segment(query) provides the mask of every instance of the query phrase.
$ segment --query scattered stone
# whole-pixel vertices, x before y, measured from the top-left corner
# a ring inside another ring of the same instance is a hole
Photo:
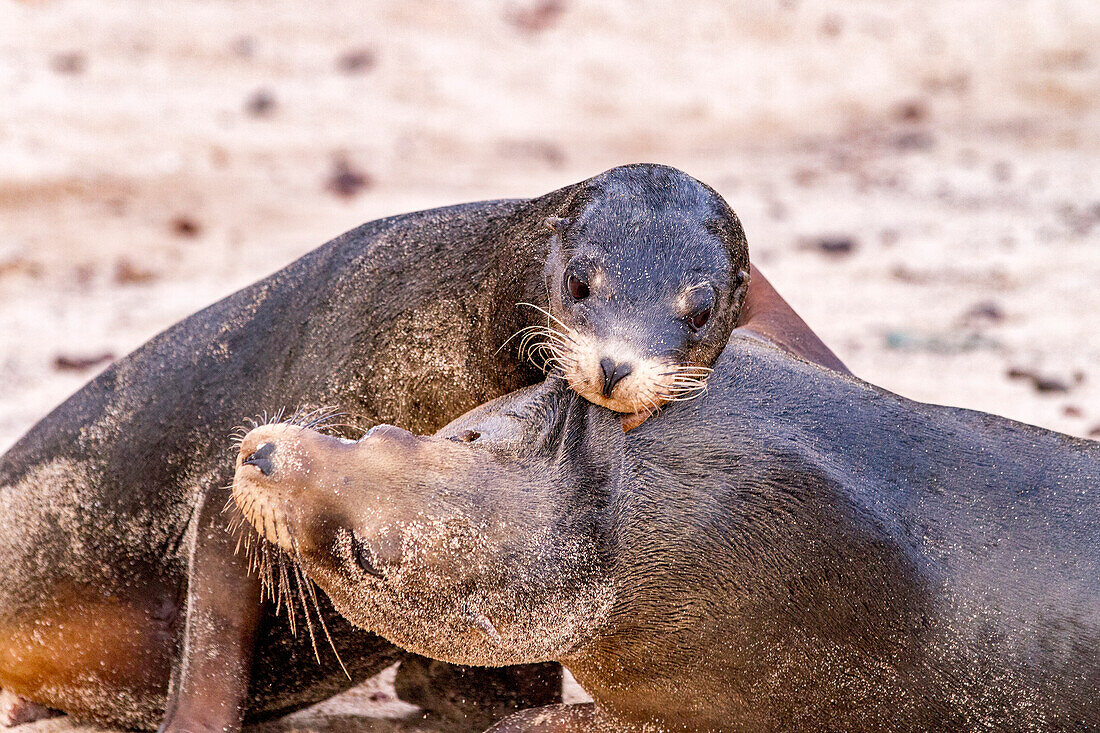
[[[155,272],[138,266],[126,258],[121,258],[116,263],[114,274],[114,281],[118,284],[140,284],[150,282],[156,279],[157,276]]]
[[[1088,431],[1087,436],[1092,439],[1100,439],[1100,424],[1097,424]]]
[[[94,265],[86,262],[75,267],[73,272],[77,285],[82,288],[86,288],[91,284],[96,272]]]
[[[997,323],[1001,322],[1005,319],[1005,315],[999,304],[994,301],[983,301],[973,305],[964,313],[962,319],[965,324],[991,323]]]
[[[844,236],[826,236],[813,239],[809,246],[824,254],[837,257],[850,255],[855,250],[857,245],[853,238]]]
[[[10,247],[2,247],[0,251],[0,277],[12,274],[25,274],[33,277],[41,274],[41,266],[28,258],[22,248]]]
[[[514,8],[507,12],[505,17],[508,22],[520,31],[530,34],[534,34],[544,32],[556,24],[566,9],[565,0],[539,0],[526,6]]]
[[[1082,409],[1075,405],[1068,405],[1068,404],[1063,407],[1063,415],[1068,418],[1081,418],[1084,414]]]
[[[1095,204],[1090,207],[1083,207],[1079,208],[1069,203],[1064,203],[1058,209],[1058,213],[1071,233],[1077,236],[1085,236],[1090,234],[1092,230],[1100,221],[1100,205]]]
[[[230,45],[231,52],[235,55],[241,58],[250,59],[254,56],[256,44],[254,37],[246,35],[235,38]]]
[[[895,109],[894,116],[900,121],[906,123],[915,123],[924,121],[928,115],[927,107],[923,101],[919,100],[910,100],[900,103]]]
[[[900,232],[896,229],[888,228],[881,231],[879,236],[880,243],[885,247],[889,248],[895,246],[900,239]]]
[[[269,116],[274,112],[276,105],[276,100],[273,92],[265,88],[260,88],[253,93],[246,102],[245,109],[248,114],[255,117],[265,117]]]
[[[113,361],[115,357],[113,353],[108,352],[104,352],[100,354],[88,357],[65,355],[60,355],[56,356],[53,363],[55,370],[60,371],[84,371],[108,362]]]
[[[376,54],[370,49],[363,48],[346,51],[336,59],[336,67],[339,72],[346,74],[359,74],[364,73],[372,69],[376,64]]]
[[[802,167],[795,170],[791,177],[794,183],[800,187],[807,187],[812,185],[817,182],[820,176],[819,172],[811,168]]]
[[[170,226],[172,231],[176,236],[190,238],[196,238],[201,232],[201,227],[197,221],[185,215],[181,215],[176,217],[171,221]]]
[[[823,19],[819,28],[820,35],[827,38],[837,38],[843,30],[843,21],[838,15],[832,14],[828,14]]]
[[[329,177],[326,186],[327,190],[336,195],[345,198],[350,198],[355,196],[365,189],[370,187],[373,182],[369,175],[354,168],[346,158],[339,158],[334,162],[332,172]]]
[[[83,53],[74,51],[74,52],[59,53],[53,56],[50,61],[50,66],[53,71],[58,74],[69,75],[77,75],[83,73],[86,67],[86,59]]]
[[[1016,379],[1030,381],[1036,392],[1044,394],[1069,392],[1070,386],[1060,378],[1041,374],[1033,370],[1016,367],[1007,369],[1006,375],[1011,379]]]
[[[926,131],[910,131],[898,135],[894,140],[894,146],[900,150],[906,151],[931,149],[935,145],[935,140],[932,134]]]

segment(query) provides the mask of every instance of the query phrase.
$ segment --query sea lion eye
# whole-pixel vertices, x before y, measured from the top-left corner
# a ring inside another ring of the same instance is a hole
[[[707,307],[691,316],[690,321],[691,328],[696,331],[698,331],[705,327],[711,316],[711,308]]]
[[[585,299],[590,293],[590,289],[588,283],[581,279],[574,273],[570,273],[567,279],[567,287],[571,296],[577,300]]]

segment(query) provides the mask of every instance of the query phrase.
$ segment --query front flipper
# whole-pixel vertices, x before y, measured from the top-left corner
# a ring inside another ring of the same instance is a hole
[[[189,561],[185,628],[179,657],[174,666],[165,716],[159,730],[165,732],[237,731],[241,727],[249,684],[256,632],[261,614],[261,587],[259,578],[250,573],[246,559],[235,552],[236,540],[227,530],[227,521],[221,510],[226,498],[222,491],[207,491],[196,511]]]
[[[526,710],[510,716],[491,728],[485,733],[642,733],[646,728],[620,722],[603,713],[592,702],[583,704],[564,704]]]

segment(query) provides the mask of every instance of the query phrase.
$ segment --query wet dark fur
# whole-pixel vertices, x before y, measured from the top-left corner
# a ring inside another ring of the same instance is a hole
[[[171,647],[166,657],[176,670],[183,633],[190,542],[187,528],[203,495],[221,508],[234,467],[226,436],[244,419],[263,407],[329,406],[346,413],[352,436],[381,421],[428,433],[479,403],[537,381],[542,375],[510,349],[497,350],[511,335],[541,318],[533,311],[514,307],[521,300],[546,306],[543,272],[549,235],[542,222],[548,216],[564,216],[599,193],[588,181],[531,200],[474,203],[388,218],[356,228],[265,279],[180,322],[110,368],[50,413],[0,459],[0,486],[23,514],[38,518],[32,546],[12,547],[0,559],[0,570],[10,582],[0,593],[0,626],[37,617],[43,607],[101,597],[120,598],[150,612],[155,633]],[[249,717],[282,713],[324,698],[350,685],[332,654],[323,649],[317,664],[307,635],[292,638],[285,618],[267,608],[260,619],[248,706]],[[35,486],[14,487],[43,466],[68,459],[80,468],[84,517],[81,526],[62,530],[52,518],[53,508],[39,505]],[[328,627],[355,682],[387,666],[399,653],[379,638],[353,629],[325,605]],[[104,721],[131,726],[155,725],[164,703],[158,693],[138,705],[69,710]],[[662,167],[634,166],[604,174],[630,181],[644,195],[661,198],[660,189],[645,187],[646,180],[696,182]],[[170,670],[152,662],[143,684],[160,690]],[[194,534],[214,538],[230,520],[218,514]],[[66,582],[85,589],[63,602],[53,596],[56,585]],[[74,540],[96,551],[77,555]]]
[[[676,408],[627,436],[626,453],[633,479],[613,501],[614,567],[629,591],[598,650],[636,667],[628,676],[658,680],[716,675],[729,685],[727,720],[758,720],[769,728],[792,730],[852,730],[1067,729],[1100,722],[1100,494],[1100,445],[978,412],[917,403],[737,338],[725,352],[705,399]],[[593,695],[639,710],[668,703],[603,689],[588,681]]]
[[[515,502],[539,495],[538,525],[594,539],[602,558],[600,572],[619,588],[613,609],[585,642],[561,659],[604,709],[636,725],[648,721],[676,730],[759,731],[1087,730],[1100,722],[1100,445],[983,413],[914,402],[735,335],[716,366],[707,396],[678,405],[623,437],[615,432],[613,416],[558,385],[529,388],[502,408],[520,424],[478,411],[442,430],[442,438],[476,429],[483,447],[528,445],[567,480],[548,486],[535,477]],[[541,714],[529,710],[499,729],[522,731]],[[591,724],[592,708],[565,712]]]

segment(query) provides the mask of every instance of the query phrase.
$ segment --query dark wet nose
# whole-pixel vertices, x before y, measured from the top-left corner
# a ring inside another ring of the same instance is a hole
[[[632,371],[632,366],[627,363],[617,363],[605,356],[600,363],[604,378],[603,393],[604,397],[610,398],[616,384],[629,375]]]
[[[275,444],[271,442],[265,442],[243,460],[241,465],[252,465],[257,467],[263,475],[268,476],[272,473],[273,467],[273,463],[271,457],[275,451]]]

